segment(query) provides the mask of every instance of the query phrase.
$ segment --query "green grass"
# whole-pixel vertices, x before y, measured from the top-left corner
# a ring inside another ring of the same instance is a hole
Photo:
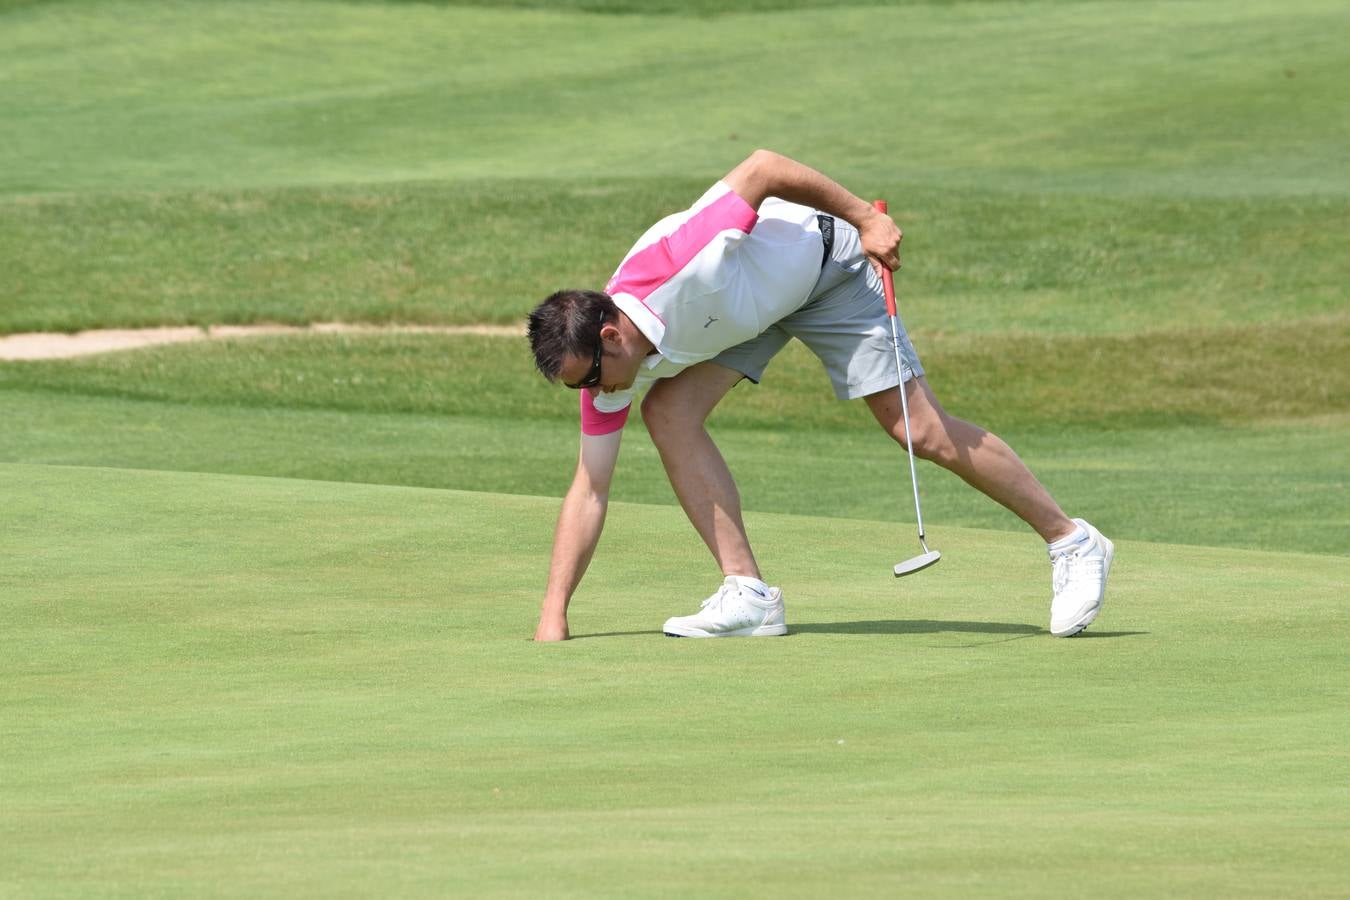
[[[560,284],[602,284],[638,231],[659,215],[681,208],[756,145],[774,146],[827,170],[862,194],[888,197],[909,235],[903,289],[922,325],[985,333],[1010,327],[1086,333],[1258,321],[1344,310],[1350,274],[1342,247],[1350,193],[1340,88],[1350,73],[1335,37],[1350,24],[1341,4],[1311,0],[1291,4],[1141,3],[966,3],[690,17],[607,16],[424,4],[333,3],[69,2],[0,11],[0,79],[21,87],[0,97],[0,118],[9,123],[0,160],[0,330],[13,331],[177,322],[308,321],[320,316],[377,321],[511,321]],[[899,106],[893,118],[838,99],[858,90],[854,67],[821,65],[803,85],[800,59],[853,59],[861,47],[879,47],[866,76]],[[584,64],[556,46],[585,47]]]
[[[715,569],[678,509],[641,423],[630,424],[608,529],[574,606],[570,644],[531,644],[558,502],[576,459],[575,397],[540,382],[519,340],[378,335],[208,343],[61,362],[0,365],[0,895],[25,896],[1159,896],[1339,896],[1345,888],[1347,689],[1342,677],[1350,539],[1344,446],[1350,437],[1350,121],[1344,114],[1348,9],[1336,0],[825,4],[814,0],[587,0],[459,3],[305,0],[0,1],[0,330],[331,320],[426,323],[513,322],[555,287],[601,285],[642,228],[691,200],[757,145],[784,151],[833,174],[861,196],[886,196],[906,232],[901,308],[946,406],[1005,435],[1064,504],[1119,539],[1107,610],[1083,640],[1054,641],[1044,632],[1049,581],[1039,540],[1009,514],[930,465],[920,471],[927,531],[945,561],[919,578],[894,581],[888,568],[914,544],[903,459],[856,405],[835,403],[810,356],[789,348],[759,388],[737,388],[710,424],[739,479],[759,560],[787,593],[793,636],[773,642],[664,641],[656,629],[710,590]]]
[[[1234,4],[1209,2],[973,3],[879,9],[856,7],[703,17],[610,16],[414,4],[129,2],[32,6],[5,13],[0,78],[21,87],[0,99],[0,117],[9,123],[0,192],[222,188],[495,177],[718,176],[751,147],[765,143],[865,182],[876,180],[1100,193],[1219,195],[1347,194],[1350,180],[1344,152],[1350,125],[1338,112],[1350,66],[1339,42],[1349,15],[1337,0]]]
[[[0,459],[37,463],[232,473],[560,496],[571,478],[577,443],[575,421],[560,417],[487,418],[420,413],[179,403],[24,391],[0,391],[0,415],[24,426],[0,431]],[[1016,428],[1003,433],[1068,509],[1086,512],[1112,535],[1170,543],[1344,554],[1350,540],[1344,445],[1350,422],[1342,416],[1255,424],[1115,430],[1079,426],[1057,429]],[[737,476],[746,507],[761,511],[890,521],[887,539],[900,544],[913,538],[904,457],[854,406],[854,427],[814,431],[713,424],[713,433]],[[938,468],[922,463],[919,471],[928,531],[940,542],[948,528],[960,526],[1013,531],[1037,554],[1037,540],[1018,519]],[[616,501],[669,505],[675,501],[654,449],[639,424],[631,423],[614,491]]]
[[[1026,335],[993,337],[915,336],[929,379],[953,413],[1000,428],[1090,426],[1108,431],[1189,424],[1235,424],[1350,412],[1350,372],[1326,364],[1350,353],[1350,318],[1339,316],[1290,325],[1138,334],[1125,337],[1093,338]],[[411,335],[285,337],[171,346],[58,361],[0,363],[0,388],[261,407],[316,408],[576,422],[576,395],[547,385],[535,371],[525,338]],[[869,427],[859,404],[836,402],[815,357],[795,344],[774,360],[759,388],[744,384],[715,413],[717,423],[766,429],[831,430]]]
[[[6,729],[0,884],[22,895],[414,895],[571,896],[741,895],[818,896],[847,884],[852,893],[1047,895],[1063,892],[1064,829],[1073,831],[1074,891],[1132,897],[1165,886],[1175,896],[1336,895],[1350,872],[1339,849],[1350,796],[1329,774],[1345,766],[1342,645],[1349,564],[1340,558],[1123,543],[1112,602],[1093,638],[1058,642],[1044,632],[1043,564],[1009,535],[949,528],[943,565],[919,581],[889,577],[895,549],[874,523],[758,514],[750,519],[789,591],[797,633],[776,642],[661,641],[653,631],[679,598],[703,590],[703,551],[672,508],[618,505],[573,621],[580,641],[546,648],[526,642],[543,571],[522,562],[546,554],[556,500],[305,481],[6,465],[0,469],[15,534],[5,543],[0,596],[10,647],[0,663]]]
[[[0,329],[13,332],[172,323],[307,322],[320,318],[384,322],[452,323],[516,321],[558,285],[600,286],[649,222],[690,203],[716,174],[706,180],[678,179],[474,181],[215,192],[53,194],[0,197],[0,252],[9,262],[0,274]],[[868,179],[856,189],[890,197],[906,235],[901,291],[907,323],[919,329],[989,334],[1012,328],[1043,333],[1097,334],[1283,321],[1346,310],[1350,263],[1341,251],[1350,200],[1269,198],[1214,199],[1045,195]]]

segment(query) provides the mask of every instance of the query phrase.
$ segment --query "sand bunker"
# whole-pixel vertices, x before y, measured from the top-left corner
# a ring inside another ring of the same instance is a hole
[[[136,349],[161,344],[280,335],[331,334],[466,334],[519,337],[524,335],[523,327],[495,325],[437,326],[385,326],[338,323],[322,323],[305,326],[262,325],[92,330],[72,334],[56,333],[31,333],[0,336],[0,360],[35,360],[64,358]]]

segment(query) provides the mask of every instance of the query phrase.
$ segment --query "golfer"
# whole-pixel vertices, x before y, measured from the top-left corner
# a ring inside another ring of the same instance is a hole
[[[820,359],[840,400],[862,399],[882,428],[903,446],[905,438],[895,353],[879,272],[899,267],[900,230],[890,218],[817,171],[771,151],[756,150],[686,210],[660,220],[637,241],[603,291],[563,290],[547,298],[529,315],[528,334],[537,367],[546,379],[579,391],[582,434],[577,472],[561,507],[536,641],[568,638],[567,608],[599,541],[625,422],[635,398],[642,394],[641,414],[683,508],[715,559],[725,580],[694,615],[670,618],[662,627],[666,635],[694,637],[771,636],[788,632],[781,590],[766,585],[745,532],[737,486],[703,423],[716,405],[743,378],[758,384],[772,356],[797,337]],[[1046,541],[1053,566],[1050,629],[1055,636],[1075,635],[1093,621],[1101,606],[1113,551],[1112,543],[1083,519],[1070,519],[1006,443],[986,430],[948,415],[929,388],[912,343],[900,332],[913,453],[955,474],[1020,517]]]

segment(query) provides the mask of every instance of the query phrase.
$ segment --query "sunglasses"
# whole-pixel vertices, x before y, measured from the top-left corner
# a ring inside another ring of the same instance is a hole
[[[601,379],[601,365],[603,346],[603,340],[597,339],[592,365],[586,375],[579,381],[575,383],[564,383],[569,389],[583,389],[597,386]]]

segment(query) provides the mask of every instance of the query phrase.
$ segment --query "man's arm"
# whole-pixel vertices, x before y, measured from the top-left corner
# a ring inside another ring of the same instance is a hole
[[[556,528],[548,584],[535,637],[535,641],[557,641],[569,638],[566,614],[571,597],[587,568],[600,537],[606,515],[609,490],[619,451],[622,429],[603,435],[582,435],[578,464],[574,480],[564,500]]]
[[[843,219],[859,229],[863,249],[873,260],[892,270],[900,266],[898,248],[903,234],[889,216],[874,209],[870,203],[856,196],[828,177],[809,167],[774,152],[760,149],[754,152],[722,180],[757,211],[764,198],[772,196],[820,210]]]

